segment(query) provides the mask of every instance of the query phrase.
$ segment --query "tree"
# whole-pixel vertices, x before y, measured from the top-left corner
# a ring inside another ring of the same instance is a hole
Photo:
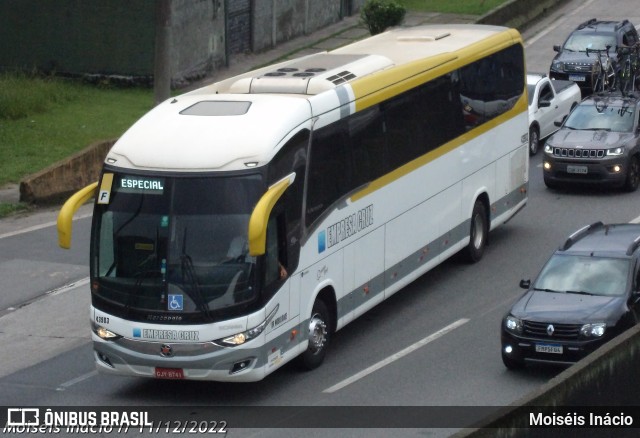
[[[404,19],[406,13],[406,9],[394,0],[368,0],[361,10],[361,19],[363,23],[368,29],[371,35],[375,35],[384,32],[387,28],[401,24]]]

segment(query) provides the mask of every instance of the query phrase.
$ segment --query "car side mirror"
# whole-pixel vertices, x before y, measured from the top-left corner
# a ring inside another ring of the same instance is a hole
[[[554,44],[553,49],[556,52],[560,52],[561,48],[561,46],[559,45],[555,45]]]
[[[554,121],[554,125],[557,127],[561,127],[564,121],[564,119],[557,119],[555,120]]]
[[[542,100],[540,101],[539,101],[538,105],[540,108],[545,107],[549,107],[551,106],[551,102],[548,100]]]
[[[524,280],[526,279],[522,279],[519,284],[520,288],[527,289],[529,289],[531,285],[531,281],[530,279]]]

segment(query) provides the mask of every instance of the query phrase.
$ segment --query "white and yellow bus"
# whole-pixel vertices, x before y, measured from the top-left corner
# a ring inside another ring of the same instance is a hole
[[[518,31],[501,27],[473,25],[436,25],[395,29],[336,50],[302,57],[237,76],[171,99],[157,106],[129,129],[108,152],[100,180],[71,197],[60,212],[58,224],[60,245],[70,246],[72,213],[83,203],[95,197],[90,256],[92,338],[98,371],[115,374],[156,378],[257,381],[296,357],[307,369],[321,365],[333,333],[449,257],[462,251],[474,262],[482,257],[489,231],[506,222],[526,205],[528,184],[528,130],[523,43]]]

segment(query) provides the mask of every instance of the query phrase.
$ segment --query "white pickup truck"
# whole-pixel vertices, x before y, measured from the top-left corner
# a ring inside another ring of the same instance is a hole
[[[554,124],[555,120],[564,119],[581,100],[581,92],[579,86],[572,81],[560,80],[551,80],[544,74],[527,73],[527,80],[528,101],[529,113],[529,151],[531,156],[536,154],[542,141],[558,129]]]

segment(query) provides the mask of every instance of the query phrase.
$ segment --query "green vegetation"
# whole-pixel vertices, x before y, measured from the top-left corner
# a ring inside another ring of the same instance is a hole
[[[401,24],[406,13],[406,9],[398,3],[392,0],[368,0],[361,9],[361,19],[363,23],[368,29],[371,35],[375,35],[384,32],[387,28]]]
[[[10,183],[17,183],[25,176],[38,171],[84,148],[95,141],[118,137],[137,119],[153,106],[152,90],[103,88],[52,78],[31,78],[11,74],[0,75],[0,186]]]
[[[482,15],[506,2],[508,0],[398,0],[407,10],[431,12],[451,13],[475,15]]]
[[[0,187],[10,183],[18,183],[21,179],[81,150],[94,142],[118,137],[136,120],[153,107],[153,91],[149,89],[112,87],[107,84],[93,85],[58,78],[21,74],[6,74],[0,74]],[[406,10],[481,15],[507,1],[503,0],[390,0],[386,2],[396,3]],[[0,217],[29,207],[24,204],[0,204]]]
[[[24,75],[2,74],[0,78],[0,187],[10,183],[17,183],[24,177],[40,170],[77,152],[96,141],[118,137],[135,121],[153,107],[153,92],[148,89],[102,87],[56,78],[29,77]],[[0,203],[0,217],[25,207],[17,205],[8,205]]]

